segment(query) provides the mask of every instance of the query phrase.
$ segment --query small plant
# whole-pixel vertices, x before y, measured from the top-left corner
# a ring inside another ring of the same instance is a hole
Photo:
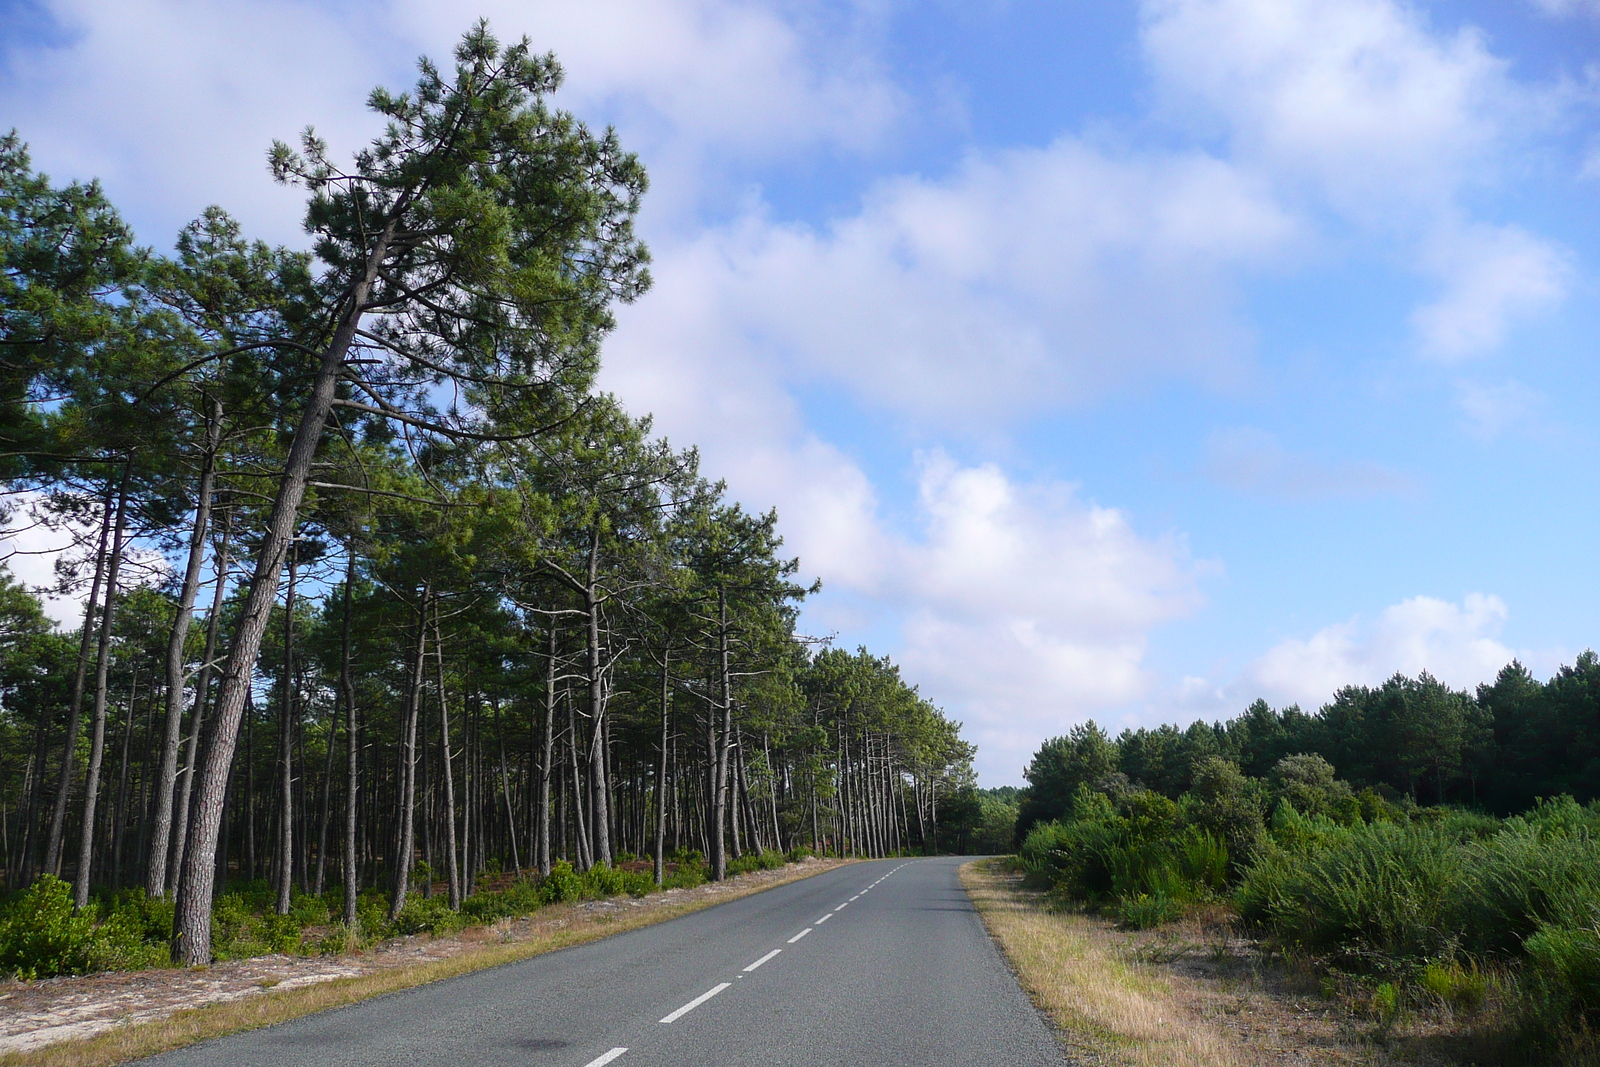
[[[1424,967],[1420,980],[1421,986],[1450,1008],[1460,1011],[1476,1011],[1482,1007],[1486,998],[1488,987],[1487,977],[1475,966],[1465,967],[1456,962],[1431,962]]]
[[[1136,896],[1120,898],[1113,911],[1117,919],[1124,927],[1139,930],[1148,929],[1175,921],[1183,916],[1183,906],[1166,895],[1141,893]]]
[[[1375,1037],[1380,1041],[1386,1040],[1399,1016],[1400,1008],[1399,990],[1393,982],[1382,982],[1374,991],[1371,1002],[1372,1013],[1377,1022],[1377,1030]]]
[[[539,887],[539,894],[545,904],[552,904],[579,899],[583,891],[583,882],[567,860],[561,860],[554,865],[549,875],[542,880]]]

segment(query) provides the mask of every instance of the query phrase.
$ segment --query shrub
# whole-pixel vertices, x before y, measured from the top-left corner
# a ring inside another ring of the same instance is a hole
[[[1459,1010],[1475,1011],[1482,1006],[1487,996],[1488,979],[1476,965],[1467,966],[1455,961],[1444,962],[1433,962],[1426,965],[1420,978],[1421,986],[1451,1008]]]
[[[652,876],[641,872],[633,872],[616,869],[602,862],[595,865],[581,876],[581,895],[592,898],[602,898],[620,895],[625,893],[636,896],[643,896],[655,888]]]
[[[579,899],[583,891],[583,883],[568,861],[562,860],[555,863],[549,875],[543,878],[539,886],[539,894],[544,903],[550,904]]]
[[[89,944],[94,932],[93,917],[87,913],[75,913],[68,883],[46,874],[14,900],[0,919],[0,969],[28,980],[62,974],[86,973],[89,968]]]
[[[1467,947],[1475,951],[1515,954],[1524,941],[1545,925],[1582,929],[1600,919],[1600,843],[1582,831],[1570,836],[1529,821],[1509,819],[1507,830],[1487,840],[1465,846],[1464,883],[1452,917]]]
[[[784,854],[774,850],[763,850],[758,853],[747,853],[728,864],[728,875],[735,875],[748,873],[758,870],[768,870],[781,868],[785,864]]]
[[[1354,827],[1328,842],[1326,850],[1290,855],[1280,862],[1266,905],[1270,919],[1284,937],[1315,949],[1330,949],[1349,957],[1365,957],[1375,952],[1389,957],[1420,958],[1440,955],[1450,942],[1445,927],[1447,899],[1459,872],[1460,848],[1435,828],[1380,824]]]
[[[812,856],[812,851],[808,846],[802,845],[798,845],[788,850],[785,856],[787,863],[798,863]]]
[[[1600,929],[1593,927],[1575,929],[1546,925],[1523,943],[1528,960],[1524,984],[1533,1017],[1536,1021],[1559,1026],[1592,1026],[1600,1022]]]
[[[435,936],[444,936],[462,929],[466,923],[465,918],[457,912],[451,910],[446,899],[442,897],[431,898],[416,896],[407,900],[394,924],[395,932],[402,935],[429,933]]]
[[[1184,909],[1182,904],[1164,894],[1151,894],[1141,893],[1136,896],[1119,898],[1114,910],[1115,916],[1123,926],[1133,929],[1147,929],[1182,918]]]
[[[462,913],[477,923],[488,923],[500,918],[525,916],[535,911],[544,903],[537,883],[522,878],[503,891],[486,891],[475,894],[463,902]]]

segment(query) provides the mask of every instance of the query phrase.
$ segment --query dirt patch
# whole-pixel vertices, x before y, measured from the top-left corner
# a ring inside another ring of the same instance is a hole
[[[560,939],[560,945],[615,925],[627,929],[822,872],[846,862],[811,858],[777,870],[758,871],[691,889],[673,889],[640,898],[621,898],[549,906],[524,919],[504,919],[485,927],[470,927],[454,935],[436,938],[425,935],[387,940],[365,951],[337,956],[295,957],[279,955],[224,962],[192,970],[158,969],[0,984],[0,1056],[37,1050],[68,1041],[79,1041],[138,1024],[160,1021],[181,1011],[229,1003],[343,979],[351,979],[479,954],[493,948],[545,941],[563,933],[581,936]]]

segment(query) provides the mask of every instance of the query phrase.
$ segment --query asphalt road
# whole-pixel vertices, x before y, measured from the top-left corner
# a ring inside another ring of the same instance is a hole
[[[1064,1062],[1058,1045],[994,947],[957,879],[958,858],[859,863],[635,931],[155,1057],[143,1062],[164,1067],[413,1067],[715,1067],[752,1064],[803,1067],[1058,1066]]]

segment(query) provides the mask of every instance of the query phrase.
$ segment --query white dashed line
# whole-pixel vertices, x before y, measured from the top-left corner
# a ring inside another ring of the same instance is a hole
[[[589,1062],[585,1067],[603,1067],[619,1057],[629,1050],[624,1047],[616,1047]]]
[[[833,910],[837,912],[848,906],[848,901],[841,904]]]
[[[788,944],[794,944],[807,935],[812,931],[813,927],[808,927],[787,941]]]
[[[671,1023],[699,1006],[729,987],[730,983],[723,982],[719,984],[660,1020],[661,1023]]]
[[[828,913],[815,921],[814,925],[820,925],[828,920],[832,917],[832,913]]]
[[[774,949],[762,957],[743,968],[744,973],[753,971],[779,954],[784,950],[781,949]]]

